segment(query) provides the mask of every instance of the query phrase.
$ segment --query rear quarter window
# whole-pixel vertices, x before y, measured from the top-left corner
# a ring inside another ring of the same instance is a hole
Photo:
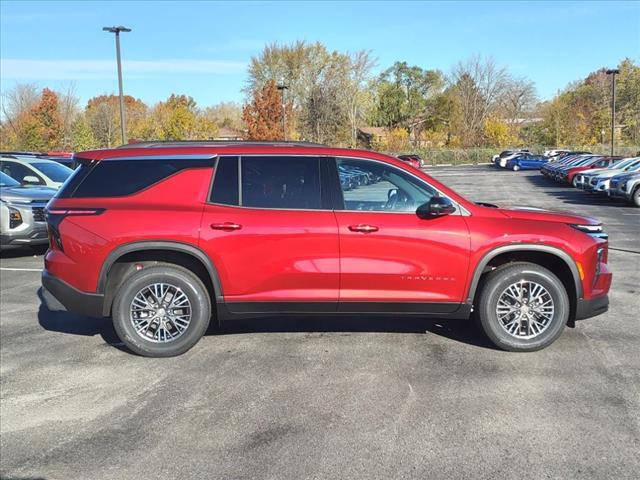
[[[120,197],[134,194],[184,169],[212,167],[213,163],[211,159],[177,159],[165,160],[140,158],[129,160],[105,160],[96,162],[82,163],[65,184],[58,194],[58,198]]]

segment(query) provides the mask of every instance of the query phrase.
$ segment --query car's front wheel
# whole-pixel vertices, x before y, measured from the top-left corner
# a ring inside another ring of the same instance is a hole
[[[114,327],[119,337],[126,346],[134,352],[144,356],[155,357],[168,357],[182,354],[195,345],[208,329],[211,313],[211,306],[208,291],[197,275],[182,267],[170,264],[161,264],[141,269],[126,279],[119,289],[114,300],[112,314]]]
[[[569,297],[563,284],[557,276],[547,269],[539,265],[526,262],[517,262],[504,265],[489,273],[482,287],[478,304],[478,316],[483,329],[491,341],[499,348],[510,351],[534,351],[544,348],[554,342],[561,334],[567,322],[570,311]]]
[[[636,187],[636,188],[632,196],[632,200],[633,204],[637,207],[640,207],[640,187]]]
[[[516,164],[516,165],[513,166],[513,171],[518,171],[520,170],[520,166]]]

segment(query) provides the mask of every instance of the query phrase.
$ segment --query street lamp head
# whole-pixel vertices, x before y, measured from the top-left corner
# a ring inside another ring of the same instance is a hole
[[[102,30],[107,32],[114,33],[127,32],[131,32],[131,29],[123,26],[115,26],[111,27],[103,27],[103,29]]]
[[[606,72],[607,75],[615,74],[619,74],[620,72],[620,70],[618,69],[610,69],[606,70]]]

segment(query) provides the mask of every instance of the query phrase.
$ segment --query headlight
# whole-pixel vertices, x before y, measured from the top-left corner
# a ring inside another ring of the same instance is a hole
[[[627,182],[625,181],[623,182],[619,185],[619,189],[624,190],[626,190],[627,184]]]
[[[602,225],[587,225],[571,224],[570,226],[574,228],[595,238],[608,239],[608,234],[604,232]]]
[[[8,207],[9,211],[9,217],[10,221],[9,223],[9,227],[13,229],[22,224],[23,220],[20,212],[16,209],[12,207]]]

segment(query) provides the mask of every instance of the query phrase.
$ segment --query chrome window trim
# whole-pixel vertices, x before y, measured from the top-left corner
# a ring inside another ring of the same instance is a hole
[[[213,160],[217,158],[218,154],[185,154],[181,155],[149,155],[127,156],[110,157],[99,160],[99,161],[122,160],[136,161],[137,160]],[[96,161],[95,159],[91,161]]]
[[[403,169],[384,161],[367,157],[345,156],[338,156],[326,154],[296,154],[290,153],[262,154],[254,153],[245,155],[239,154],[226,153],[224,154],[218,154],[214,157],[218,160],[223,157],[238,157],[239,179],[239,205],[232,205],[217,203],[209,201],[217,170],[215,169],[211,181],[209,192],[207,197],[206,204],[232,208],[239,208],[257,210],[265,210],[288,211],[294,212],[298,211],[323,212],[376,213],[382,213],[399,215],[416,215],[415,212],[372,211],[353,210],[317,209],[302,209],[259,207],[248,207],[242,205],[241,186],[242,178],[241,159],[244,157],[280,157],[284,156],[297,157],[332,158],[336,160],[340,158],[369,161],[377,162],[408,174],[420,182],[424,183],[444,197],[450,200],[456,207],[456,212],[450,215],[459,216],[471,216],[471,213],[461,204],[453,200],[437,188],[433,186],[411,172]]]

